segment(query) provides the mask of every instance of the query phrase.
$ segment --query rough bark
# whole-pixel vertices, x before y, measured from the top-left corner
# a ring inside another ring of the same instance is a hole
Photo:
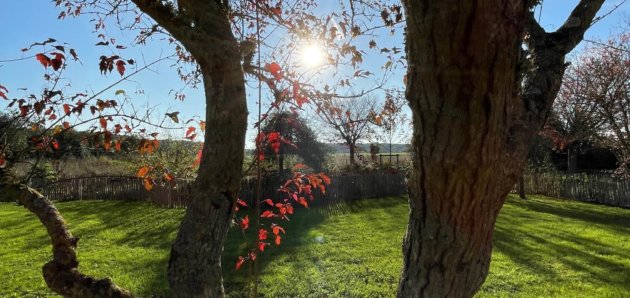
[[[68,229],[63,218],[54,205],[37,191],[24,185],[0,186],[0,201],[16,201],[37,216],[46,229],[51,240],[52,245],[53,259],[43,266],[42,271],[44,279],[49,288],[55,292],[66,297],[88,298],[93,297],[133,297],[129,292],[116,286],[110,278],[96,279],[79,272],[78,267],[79,263],[76,254],[78,238],[73,236]]]
[[[565,66],[564,57],[580,40],[603,1],[581,1],[571,15],[571,19],[555,33],[547,33],[539,27],[528,10],[529,1],[517,0],[431,1],[404,1],[407,18],[407,55],[409,63],[406,95],[413,113],[413,168],[408,184],[410,196],[410,219],[403,245],[404,264],[398,290],[398,297],[473,297],[487,276],[491,254],[493,229],[497,215],[507,195],[522,173],[529,145],[536,132],[542,127],[559,87]],[[524,41],[528,45],[530,62],[534,65],[521,82],[524,62],[521,45]],[[523,31],[529,33],[529,39],[523,40]]]
[[[174,297],[220,297],[224,296],[220,258],[233,215],[234,205],[239,191],[242,172],[247,115],[244,78],[239,47],[231,31],[228,15],[227,1],[180,0],[176,11],[172,6],[159,1],[141,0],[133,0],[141,10],[149,15],[178,39],[193,56],[198,64],[203,75],[206,110],[206,129],[201,162],[191,201],[188,207],[176,239],[172,247],[168,270],[168,280]]]

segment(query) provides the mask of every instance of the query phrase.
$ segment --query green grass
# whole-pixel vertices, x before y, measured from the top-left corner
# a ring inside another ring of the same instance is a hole
[[[510,198],[499,216],[495,234],[493,258],[489,277],[477,297],[622,297],[630,292],[630,210],[536,197],[526,201]],[[407,218],[407,203],[401,197],[362,201],[313,210],[300,210],[285,227],[287,233],[280,248],[267,250],[262,256],[260,292],[267,297],[390,297],[394,295],[402,262],[401,245]],[[75,234],[80,237],[79,250],[82,271],[99,277],[110,276],[120,285],[143,297],[168,295],[165,273],[170,244],[174,238],[183,211],[158,209],[142,203],[84,201],[57,204]],[[50,247],[44,231],[36,219],[22,208],[12,204],[0,204],[0,297],[44,296],[51,295],[41,277],[41,267],[50,257]],[[242,235],[235,229],[226,242],[224,265],[226,291],[230,297],[243,297],[248,268],[246,264],[238,273],[234,268],[235,259],[244,249]]]

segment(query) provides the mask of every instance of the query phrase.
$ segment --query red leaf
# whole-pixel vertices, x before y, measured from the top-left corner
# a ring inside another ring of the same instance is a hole
[[[270,12],[271,12],[276,15],[279,16],[281,16],[282,12],[282,10],[279,6],[275,7],[269,8]]]
[[[52,146],[55,150],[58,150],[59,148],[59,144],[56,140],[52,140],[51,142]]]
[[[2,85],[0,85],[0,89],[5,91],[7,94],[9,92],[7,88]]]
[[[266,218],[271,218],[275,216],[275,214],[271,211],[268,210],[268,211],[263,212],[261,215],[261,217]]]
[[[239,255],[238,260],[236,263],[236,270],[239,270],[241,266],[245,263],[246,259],[244,257],[240,256]]]
[[[35,55],[36,59],[46,68],[51,65],[51,59],[45,55],[41,53]]]
[[[280,245],[281,241],[281,236],[277,235],[276,235],[275,239],[275,243],[278,247]]]
[[[260,241],[267,239],[268,233],[269,232],[265,229],[260,229],[259,232],[258,236]]]
[[[257,157],[259,161],[263,161],[265,159],[265,155],[263,151],[261,150],[257,150]]]
[[[256,259],[256,253],[254,252],[250,252],[249,254],[249,258],[253,261],[257,260]]]
[[[270,144],[272,145],[271,146],[275,154],[279,154],[280,148],[280,142],[274,142]]]
[[[69,122],[63,122],[62,126],[63,126],[64,129],[69,129],[71,126]]]
[[[308,203],[305,199],[304,197],[299,197],[298,202],[300,204],[307,208],[308,208]]]
[[[278,63],[274,62],[273,62],[269,64],[266,64],[265,69],[271,73],[277,81],[281,80],[283,76],[281,71],[282,71],[280,66]]]
[[[69,104],[63,104],[63,108],[66,115],[69,115],[71,113],[71,109]]]
[[[264,202],[271,206],[274,206],[273,201],[271,199],[267,199],[262,202]]]
[[[63,64],[63,61],[61,59],[55,58],[51,60],[50,59],[50,64],[55,71],[59,70]]]
[[[269,245],[268,243],[260,242],[258,243],[258,247],[261,252],[264,251],[265,247],[265,246]]]
[[[4,92],[0,91],[0,97],[4,98],[5,100],[9,100],[8,99]]]
[[[115,151],[118,152],[121,150],[121,144],[120,140],[117,140],[115,144]]]
[[[240,226],[242,230],[246,230],[248,228],[249,224],[249,219],[247,214],[245,217],[241,219]]]
[[[4,155],[0,155],[0,169],[5,168],[7,163],[6,159]],[[261,248],[261,251],[264,250],[264,245],[262,250]]]
[[[201,160],[202,156],[202,149],[200,149],[197,153],[196,159],[194,163],[193,162],[193,166],[197,166],[200,165]]]
[[[191,137],[196,130],[196,128],[191,126],[191,127],[188,128],[185,134],[186,138],[191,138]]]
[[[280,232],[285,233],[285,231],[281,226],[277,225],[273,225],[272,228],[274,235],[279,235]]]
[[[248,206],[247,203],[239,198],[237,200],[237,204],[241,205],[242,206],[246,207]]]
[[[117,70],[121,76],[123,76],[125,71],[125,61],[121,60],[119,60],[116,62],[116,66]]]
[[[103,129],[107,129],[107,119],[103,117],[102,116],[99,120],[100,124]]]

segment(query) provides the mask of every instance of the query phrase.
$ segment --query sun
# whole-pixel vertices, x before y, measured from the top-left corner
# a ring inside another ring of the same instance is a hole
[[[324,49],[319,45],[314,43],[310,43],[303,47],[300,52],[300,59],[302,65],[310,68],[320,66],[324,63],[325,57]]]

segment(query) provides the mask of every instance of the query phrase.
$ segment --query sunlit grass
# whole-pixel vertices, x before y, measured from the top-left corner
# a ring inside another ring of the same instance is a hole
[[[491,272],[478,297],[621,297],[630,290],[630,210],[535,197],[525,201],[510,197],[497,222]],[[406,200],[399,197],[361,201],[312,210],[300,210],[285,227],[287,233],[280,248],[267,251],[262,255],[260,293],[266,297],[393,297],[402,263],[401,244],[407,220]],[[157,209],[145,203],[83,201],[58,204],[74,233],[80,237],[79,250],[82,271],[99,277],[110,276],[115,282],[142,297],[167,296],[166,269],[170,245],[175,236],[183,210]],[[50,249],[45,233],[36,219],[22,208],[13,204],[0,204],[0,297],[51,296],[41,277],[41,266],[49,259]],[[244,247],[241,233],[230,233],[223,260],[227,294],[232,297],[240,297],[246,294],[247,264],[235,272],[234,263]]]

